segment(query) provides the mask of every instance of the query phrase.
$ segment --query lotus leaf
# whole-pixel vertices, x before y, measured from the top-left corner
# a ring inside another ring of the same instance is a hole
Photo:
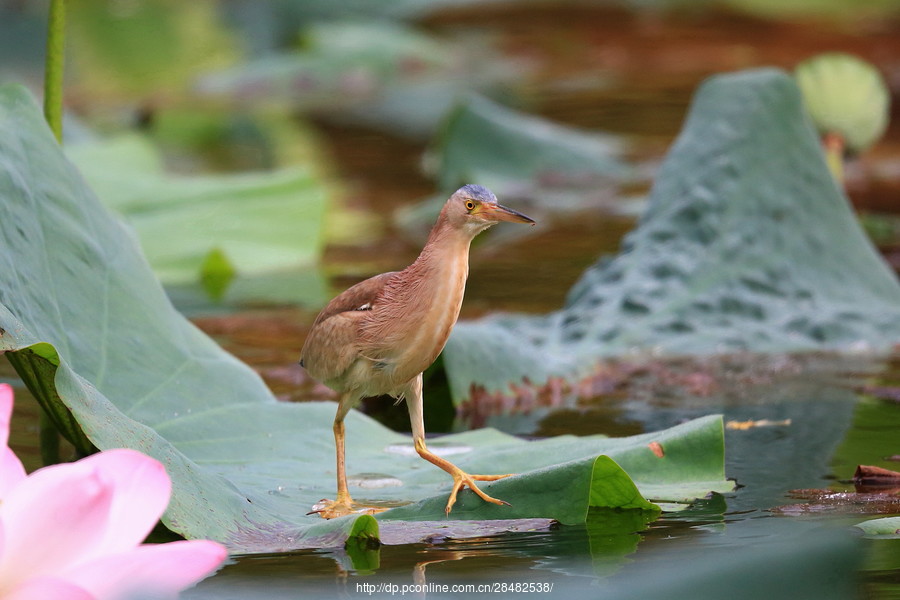
[[[478,389],[499,394],[513,394],[513,386],[546,386],[559,379],[575,382],[590,374],[604,357],[649,353],[674,355],[772,351],[888,349],[900,339],[900,283],[861,229],[843,192],[834,184],[794,79],[778,69],[760,69],[713,77],[699,88],[683,130],[666,158],[652,191],[648,208],[616,257],[599,259],[572,288],[562,310],[542,316],[500,315],[456,326],[443,355],[454,400],[460,403]]]
[[[317,261],[322,245],[323,218],[328,204],[328,189],[321,179],[308,171],[300,169],[225,175],[179,176],[166,173],[161,158],[149,141],[136,135],[126,135],[111,139],[78,144],[67,149],[68,154],[103,202],[124,216],[137,232],[143,250],[159,278],[167,285],[179,286],[225,277],[228,285],[233,274],[236,286],[228,291],[229,300],[269,299],[313,302],[322,301],[324,284],[307,277],[311,284],[304,288],[289,285],[260,287],[258,280],[287,271],[309,270]],[[257,284],[255,291],[237,283],[247,277]]]
[[[349,470],[358,499],[397,503],[422,500],[421,504],[380,514],[380,523],[367,514],[326,521],[304,514],[323,496],[333,495],[332,403],[279,404],[251,369],[228,354],[174,310],[141,254],[134,235],[104,208],[57,146],[34,101],[22,87],[0,87],[0,337],[0,345],[41,405],[82,452],[123,446],[140,450],[162,461],[173,480],[174,492],[163,522],[178,534],[222,540],[241,553],[340,544],[350,537],[375,537],[383,530],[391,540],[404,540],[403,531],[422,532],[396,519],[444,519],[436,508],[445,500],[449,478],[414,455],[409,437],[392,431],[356,411],[347,416]],[[486,519],[539,517],[571,522],[583,521],[591,505],[640,510],[654,509],[639,492],[646,483],[651,499],[682,501],[732,487],[724,478],[722,418],[707,416],[661,432],[620,439],[566,436],[531,442],[492,430],[471,431],[434,440],[432,447],[471,471],[500,469],[523,474],[488,485],[494,495],[508,496],[516,508],[482,505],[466,490],[452,518]],[[652,440],[667,450],[661,459],[647,446]]]
[[[900,539],[900,517],[882,517],[884,518],[871,519],[860,523],[854,526],[862,530],[866,537],[876,539]]]

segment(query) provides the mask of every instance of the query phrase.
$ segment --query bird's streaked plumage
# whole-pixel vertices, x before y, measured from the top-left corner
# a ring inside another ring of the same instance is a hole
[[[502,503],[481,492],[472,479],[495,479],[499,476],[471,476],[429,452],[425,445],[422,418],[421,374],[440,354],[458,317],[467,280],[469,244],[476,235],[499,221],[534,223],[530,218],[499,205],[494,195],[481,185],[466,185],[453,194],[445,204],[424,248],[415,262],[402,271],[381,274],[354,285],[332,300],[319,314],[308,335],[301,354],[301,363],[311,375],[339,393],[340,399],[334,428],[338,457],[338,498],[317,512],[328,518],[350,512],[352,503],[346,487],[343,450],[343,417],[365,397],[387,394],[407,401],[416,448],[420,455],[453,475],[454,487],[447,508],[448,514],[460,488],[466,484],[487,501]]]

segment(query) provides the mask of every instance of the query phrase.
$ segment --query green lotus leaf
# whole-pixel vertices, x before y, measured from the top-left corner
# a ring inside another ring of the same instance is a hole
[[[278,171],[221,175],[181,176],[170,174],[164,170],[161,157],[149,141],[137,135],[128,134],[112,139],[83,143],[67,148],[67,153],[105,204],[122,214],[138,235],[143,250],[162,283],[172,286],[186,286],[202,282],[215,295],[235,301],[262,300],[321,302],[324,298],[324,283],[307,276],[310,285],[301,288],[293,274],[304,269],[310,272],[317,261],[323,245],[322,226],[330,192],[321,179],[305,169],[286,169]],[[288,280],[281,286],[259,287],[258,281],[272,275]],[[209,288],[209,275],[227,273],[231,275]],[[254,282],[256,290],[237,285],[242,278]]]
[[[251,369],[227,353],[175,311],[140,251],[135,236],[103,207],[55,142],[34,101],[22,87],[0,87],[0,352],[7,355],[34,395],[64,433],[82,452],[123,447],[139,450],[162,461],[173,481],[173,496],[163,519],[168,528],[187,537],[222,540],[235,552],[257,552],[350,544],[361,563],[370,559],[365,541],[377,536],[397,542],[422,540],[422,528],[398,519],[447,521],[442,512],[450,482],[448,475],[417,457],[409,436],[394,432],[354,410],[346,417],[348,470],[356,500],[391,505],[421,502],[380,514],[377,520],[366,514],[327,521],[305,514],[320,498],[334,496],[333,403],[279,403]],[[565,436],[530,442],[486,428],[431,440],[430,446],[471,472],[513,472],[519,475],[484,486],[514,504],[510,511],[480,502],[469,490],[463,491],[451,519],[501,520],[493,531],[509,529],[535,518],[582,523],[594,506],[657,515],[649,500],[680,501],[733,487],[724,477],[723,427],[720,416],[707,416],[660,432],[619,439]],[[666,448],[662,458],[651,449],[651,441]],[[460,527],[459,531],[484,531],[485,527]],[[625,524],[646,521],[623,516]]]
[[[867,538],[880,539],[900,539],[900,517],[882,517],[884,518],[871,519],[855,525],[855,527],[862,530]]]
[[[519,188],[525,185],[538,186],[555,186],[594,187],[601,183],[626,179],[631,175],[631,168],[621,161],[622,142],[611,136],[584,132],[504,107],[481,96],[472,95],[454,109],[444,125],[437,147],[440,159],[439,184],[444,191],[451,191],[467,183],[476,181],[495,189],[509,188],[514,181]]]
[[[516,394],[523,389],[543,388],[590,377],[604,358],[628,356],[824,350],[887,350],[900,339],[900,283],[861,229],[844,194],[834,185],[816,135],[803,111],[801,94],[792,78],[780,70],[763,69],[713,77],[699,88],[683,129],[664,162],[638,227],[626,237],[619,255],[599,259],[572,288],[563,309],[543,316],[499,315],[456,325],[443,354],[454,402],[463,402],[475,393]]]
[[[519,208],[538,219],[546,210],[555,212],[584,210],[587,205],[596,206],[598,199],[609,198],[618,185],[636,179],[635,170],[621,159],[624,143],[614,136],[579,130],[505,107],[482,96],[471,94],[456,106],[445,119],[435,144],[438,185],[442,192],[397,214],[400,225],[412,235],[424,236],[439,214],[448,194],[464,184],[475,182],[487,186],[500,198],[514,197]],[[527,228],[506,235],[523,235]]]

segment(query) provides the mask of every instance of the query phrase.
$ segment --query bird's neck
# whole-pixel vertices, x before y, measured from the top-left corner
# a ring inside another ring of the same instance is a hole
[[[397,355],[392,357],[392,362],[398,366],[392,374],[398,382],[406,382],[429,366],[441,351],[458,316],[463,299],[468,270],[468,258],[471,236],[463,235],[440,218],[417,260],[391,281],[386,296],[389,305],[403,307],[406,316],[393,334],[404,342],[396,348]]]
[[[452,315],[454,322],[461,304],[468,272],[469,249],[472,237],[452,226],[443,213],[432,230],[418,258],[401,275],[398,281],[402,281],[403,294],[409,295],[410,302],[423,302],[427,307],[422,308],[426,312],[442,310]]]
[[[436,274],[449,269],[456,271],[462,266],[467,276],[468,270],[468,262],[469,250],[473,235],[452,225],[443,211],[430,233],[427,241],[416,261],[418,269],[429,271]]]

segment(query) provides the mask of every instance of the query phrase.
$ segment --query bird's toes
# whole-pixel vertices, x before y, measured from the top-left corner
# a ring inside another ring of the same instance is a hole
[[[317,514],[324,519],[331,519],[346,515],[354,512],[350,502],[341,500],[336,500],[322,499],[311,507],[313,509],[307,515]]]
[[[331,519],[351,514],[364,514],[373,515],[388,510],[387,506],[370,506],[358,505],[349,499],[345,500],[333,500],[323,499],[311,507],[312,509],[307,515],[317,514],[324,519]]]
[[[470,474],[469,476],[471,479],[481,481],[494,481],[505,478],[510,477],[516,475],[512,473],[506,474],[492,475]]]
[[[476,480],[493,481],[510,475],[483,476],[481,475],[472,475],[462,472],[454,475],[453,486],[445,510],[445,514],[449,516],[453,506],[456,502],[458,493],[463,487],[468,487],[485,502],[494,503],[492,504],[511,506],[508,502],[492,497],[480,489],[475,482]]]

